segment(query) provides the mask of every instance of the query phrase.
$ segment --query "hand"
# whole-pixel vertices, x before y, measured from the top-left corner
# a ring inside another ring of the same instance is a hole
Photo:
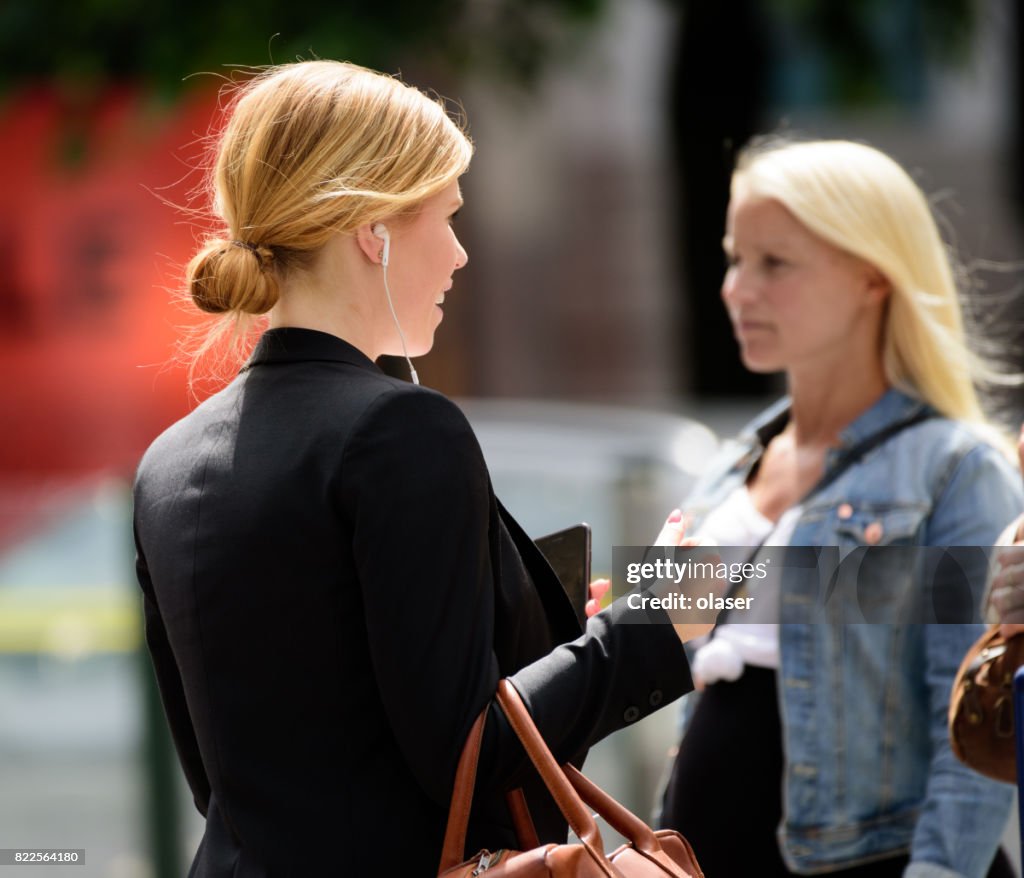
[[[996,558],[997,569],[990,586],[989,606],[996,612],[1001,623],[1000,630],[1005,638],[1024,631],[1024,564],[1024,513],[999,536],[997,545],[1009,547],[997,553]],[[1021,468],[1024,472],[1024,426],[1023,424],[1018,441],[1018,455]]]
[[[689,518],[683,515],[681,510],[675,509],[669,516],[666,522],[653,545],[666,546],[694,546],[699,545],[699,541],[694,538],[685,538],[685,532],[689,524]],[[589,586],[589,598],[585,605],[585,613],[588,618],[598,613],[601,608],[601,601],[611,586],[611,580],[601,578],[591,582]]]
[[[652,546],[691,546],[698,545],[699,541],[692,538],[686,538],[685,534],[690,522],[690,517],[683,514],[681,510],[677,508],[671,512]]]
[[[678,546],[693,547],[702,545],[701,539],[693,537],[686,537],[685,533],[691,522],[691,518],[677,508],[670,513],[666,522],[653,545],[662,546]],[[678,623],[673,625],[680,640],[684,643],[707,634],[714,626],[713,622],[707,623]],[[715,563],[720,559],[714,556]]]
[[[996,570],[991,585],[989,601],[1004,629],[1004,635],[1010,634],[1009,628],[1020,627],[1024,630],[1024,611],[1024,541],[1020,537],[1020,529],[1024,516],[1003,534],[1005,539],[1012,535],[1017,537],[1012,544],[998,552],[996,556]]]
[[[601,600],[611,587],[611,581],[602,577],[591,582],[589,586],[589,592],[590,598],[585,605],[585,613],[588,618],[599,612],[601,608]]]

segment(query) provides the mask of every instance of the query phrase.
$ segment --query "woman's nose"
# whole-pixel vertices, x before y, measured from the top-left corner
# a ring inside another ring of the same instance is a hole
[[[721,289],[721,295],[726,304],[738,304],[742,302],[749,301],[755,292],[748,276],[738,268],[732,267],[726,272]]]
[[[457,250],[455,270],[463,268],[468,262],[468,254],[467,252],[457,237],[455,238]]]

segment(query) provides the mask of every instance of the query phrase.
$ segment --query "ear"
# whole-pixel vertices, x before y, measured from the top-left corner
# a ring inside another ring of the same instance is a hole
[[[873,266],[866,265],[865,290],[870,304],[879,304],[885,301],[891,293],[891,284],[883,273]]]
[[[368,262],[375,265],[380,265],[384,242],[372,232],[372,224],[364,224],[357,228],[355,234],[356,244]]]

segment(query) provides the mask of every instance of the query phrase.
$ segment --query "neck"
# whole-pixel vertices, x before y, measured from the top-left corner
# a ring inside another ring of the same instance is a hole
[[[832,446],[838,444],[839,433],[849,424],[870,407],[885,393],[889,386],[880,361],[874,360],[859,371],[851,371],[848,365],[842,368],[843,375],[815,373],[802,374],[794,370],[789,373],[788,380],[792,403],[790,422],[787,426],[797,444]],[[851,381],[851,375],[857,378]]]
[[[326,246],[308,269],[292,271],[280,281],[280,294],[278,302],[270,312],[270,326],[308,328],[332,334],[350,343],[373,361],[383,353],[380,309],[373,309],[373,284],[380,284],[379,271],[370,271],[346,255],[343,241]]]
[[[345,302],[312,294],[307,290],[293,288],[282,292],[280,300],[270,313],[270,327],[297,327],[317,330],[335,335],[351,344],[373,361],[380,356],[380,346],[372,329],[373,323],[360,309]]]

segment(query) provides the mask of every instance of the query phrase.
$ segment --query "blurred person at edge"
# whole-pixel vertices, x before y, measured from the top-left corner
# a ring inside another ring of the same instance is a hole
[[[692,520],[693,536],[726,545],[990,545],[1024,501],[1008,440],[986,423],[970,377],[983,368],[968,355],[950,260],[923,192],[896,162],[873,148],[856,143],[763,141],[744,152],[733,175],[724,246],[728,262],[722,293],[746,367],[759,372],[785,371],[789,396],[754,420],[711,466],[682,506]],[[708,876],[829,874],[918,878],[1013,874],[997,843],[1007,819],[1012,789],[978,776],[953,758],[947,739],[946,716],[951,683],[962,655],[984,628],[973,624],[791,624],[808,584],[783,573],[762,600],[775,609],[763,625],[723,625],[693,655],[694,678],[704,689],[692,705],[664,797],[662,823],[686,834]],[[897,570],[866,585],[889,599],[923,589],[918,572]]]
[[[1006,528],[995,544],[1006,549],[996,553],[992,579],[989,584],[989,619],[998,621],[1003,635],[1008,636],[1024,633],[1024,513]],[[1024,470],[1024,426],[1018,438],[1018,453],[1021,469]]]
[[[234,320],[266,313],[270,323],[235,380],[157,438],[142,459],[136,478],[134,523],[148,643],[173,737],[206,830],[189,874],[203,878],[376,873],[393,857],[409,875],[433,875],[438,866],[456,763],[469,727],[493,697],[499,677],[510,676],[557,758],[580,763],[592,744],[692,688],[683,641],[711,627],[614,624],[604,611],[581,628],[565,592],[534,545],[496,500],[477,440],[459,408],[439,393],[385,375],[373,362],[379,355],[429,352],[454,275],[468,260],[451,224],[462,202],[458,180],[470,164],[471,142],[440,104],[399,80],[345,63],[316,60],[267,69],[239,86],[228,108],[210,184],[223,234],[208,241],[187,267],[190,295],[200,309]],[[490,704],[466,852],[516,845],[504,791],[522,785],[542,842],[565,842],[566,824],[533,770],[499,708]],[[678,543],[682,528],[677,510],[661,538]]]

